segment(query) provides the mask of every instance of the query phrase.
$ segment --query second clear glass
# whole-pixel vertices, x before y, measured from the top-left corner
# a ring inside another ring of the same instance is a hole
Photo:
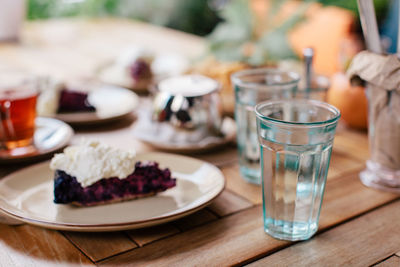
[[[285,71],[277,69],[251,69],[234,73],[231,77],[235,92],[235,118],[237,125],[237,138],[239,162],[240,171],[241,175],[246,181],[257,184],[261,184],[260,165],[260,152],[257,138],[256,121],[256,117],[254,113],[254,106],[259,102],[271,99],[293,98],[295,96],[300,78],[299,74],[289,71]]]
[[[285,70],[270,68],[264,68],[260,69],[253,69],[245,70],[234,73],[231,77],[235,92],[235,117],[237,125],[237,138],[239,162],[241,176],[248,182],[257,184],[261,184],[260,162],[260,151],[258,146],[256,128],[256,118],[253,111],[256,104],[262,101],[268,100],[296,98],[297,99],[309,99],[325,101],[327,90],[329,87],[329,79],[321,75],[313,75],[311,82],[311,88],[306,88],[305,83],[299,85],[300,79],[300,75],[295,72]]]

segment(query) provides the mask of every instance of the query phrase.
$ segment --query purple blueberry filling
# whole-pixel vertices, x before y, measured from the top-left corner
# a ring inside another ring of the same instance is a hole
[[[130,67],[130,74],[132,78],[135,82],[139,82],[141,80],[147,80],[151,78],[152,76],[151,70],[149,64],[145,61],[141,59],[137,59]]]
[[[98,203],[106,202],[128,198],[135,196],[142,196],[147,194],[161,192],[173,187],[176,185],[176,179],[171,178],[171,173],[168,168],[163,170],[158,167],[158,163],[154,162],[146,163],[137,162],[135,166],[135,171],[125,179],[120,179],[116,177],[106,179],[102,179],[87,187],[82,187],[80,183],[75,178],[60,170],[56,170],[54,180],[54,202],[61,204],[76,202],[85,205],[94,205]]]
[[[91,112],[95,111],[95,107],[91,105],[88,101],[88,94],[83,92],[72,91],[65,89],[61,91],[57,113],[79,112],[82,111]]]

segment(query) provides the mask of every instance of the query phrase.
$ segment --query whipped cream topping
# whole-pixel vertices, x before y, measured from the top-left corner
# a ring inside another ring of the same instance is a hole
[[[118,177],[118,178],[122,179],[133,173],[136,161],[135,159],[136,151],[124,151],[96,141],[88,141],[76,146],[70,146],[64,149],[63,153],[57,154],[51,159],[50,168],[53,170],[62,170],[71,176],[76,177],[77,181],[84,187],[89,186],[98,181],[104,178]]]

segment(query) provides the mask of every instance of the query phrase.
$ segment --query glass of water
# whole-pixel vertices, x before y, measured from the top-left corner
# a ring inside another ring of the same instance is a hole
[[[261,101],[272,99],[291,98],[295,96],[300,78],[298,73],[276,69],[251,69],[234,73],[231,77],[235,92],[235,118],[237,125],[237,141],[238,147],[240,172],[242,176],[246,181],[257,184],[261,184],[260,161],[260,152],[257,138],[256,121],[256,117],[254,113],[254,106]]]
[[[254,107],[257,118],[257,130],[261,153],[261,165],[263,200],[263,210],[264,228],[266,232],[275,238],[294,241],[308,239],[317,231],[320,211],[336,127],[340,114],[338,109],[326,103],[314,100],[297,99],[277,100],[263,102]]]

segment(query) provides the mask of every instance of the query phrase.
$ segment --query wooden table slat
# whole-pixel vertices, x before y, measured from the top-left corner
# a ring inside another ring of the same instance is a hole
[[[66,239],[63,235],[56,231],[44,229],[29,225],[11,226],[0,224],[0,266],[55,266],[70,265],[93,266],[93,263],[78,249]]]
[[[338,151],[334,150],[332,153],[329,170],[328,173],[328,179],[333,179],[337,177],[340,177],[347,174],[364,168],[365,166],[365,162],[353,157],[353,156],[346,154],[344,154]]]
[[[373,266],[376,267],[399,267],[400,265],[400,257],[394,255],[375,265]]]
[[[245,181],[242,177],[239,172],[239,167],[237,164],[235,165],[222,168],[222,171],[226,179],[226,188],[235,193],[241,196],[247,200],[254,204],[258,204],[262,203],[261,188],[259,185],[252,184]]]
[[[207,223],[213,221],[217,220],[218,217],[207,209],[202,209],[190,215],[184,217],[178,220],[173,222],[173,225],[180,229],[182,231],[186,231],[190,229]]]
[[[236,164],[238,163],[236,144],[231,143],[233,144],[227,144],[223,149],[217,148],[207,153],[203,153],[191,155],[201,160],[203,160],[215,165],[215,166],[220,167]]]
[[[228,265],[240,262],[242,258],[248,258],[267,250],[271,250],[277,247],[285,245],[286,242],[275,240],[266,236],[262,229],[261,212],[260,205],[218,220],[209,224],[198,227],[191,230],[169,238],[161,240],[138,249],[133,253],[128,252],[101,262],[99,264],[124,265],[128,263],[137,266],[170,266],[178,263],[182,266],[205,266],[209,265],[218,266]],[[220,255],[228,255],[224,258]]]
[[[351,218],[365,212],[385,204],[400,197],[399,195],[380,191],[366,187],[359,181],[359,172],[357,171],[354,173],[328,181],[326,187],[321,210],[320,221],[320,227],[330,227],[335,226],[336,222],[341,221],[345,218]]]
[[[219,196],[210,204],[209,209],[221,217],[252,207],[253,205],[251,202],[233,193],[226,189],[220,194],[222,195]]]
[[[75,232],[63,232],[66,237],[89,257],[95,262],[114,255],[130,250],[138,246],[132,241],[124,234],[120,232],[113,233],[113,232],[99,234],[94,232],[83,233]]]
[[[369,157],[368,142],[368,138],[365,133],[352,130],[344,129],[339,129],[335,136],[333,150],[360,160],[360,161],[365,162]]]
[[[127,231],[126,233],[140,246],[142,246],[169,236],[179,233],[181,231],[176,227],[170,223],[168,224],[164,224],[152,227]]]
[[[339,226],[318,236],[307,242],[303,242],[290,247],[258,261],[249,266],[312,266],[316,265],[325,266],[367,266],[376,263],[376,259],[384,259],[397,251],[400,246],[400,228],[396,222],[400,221],[400,200],[396,202],[362,216],[349,222]]]

